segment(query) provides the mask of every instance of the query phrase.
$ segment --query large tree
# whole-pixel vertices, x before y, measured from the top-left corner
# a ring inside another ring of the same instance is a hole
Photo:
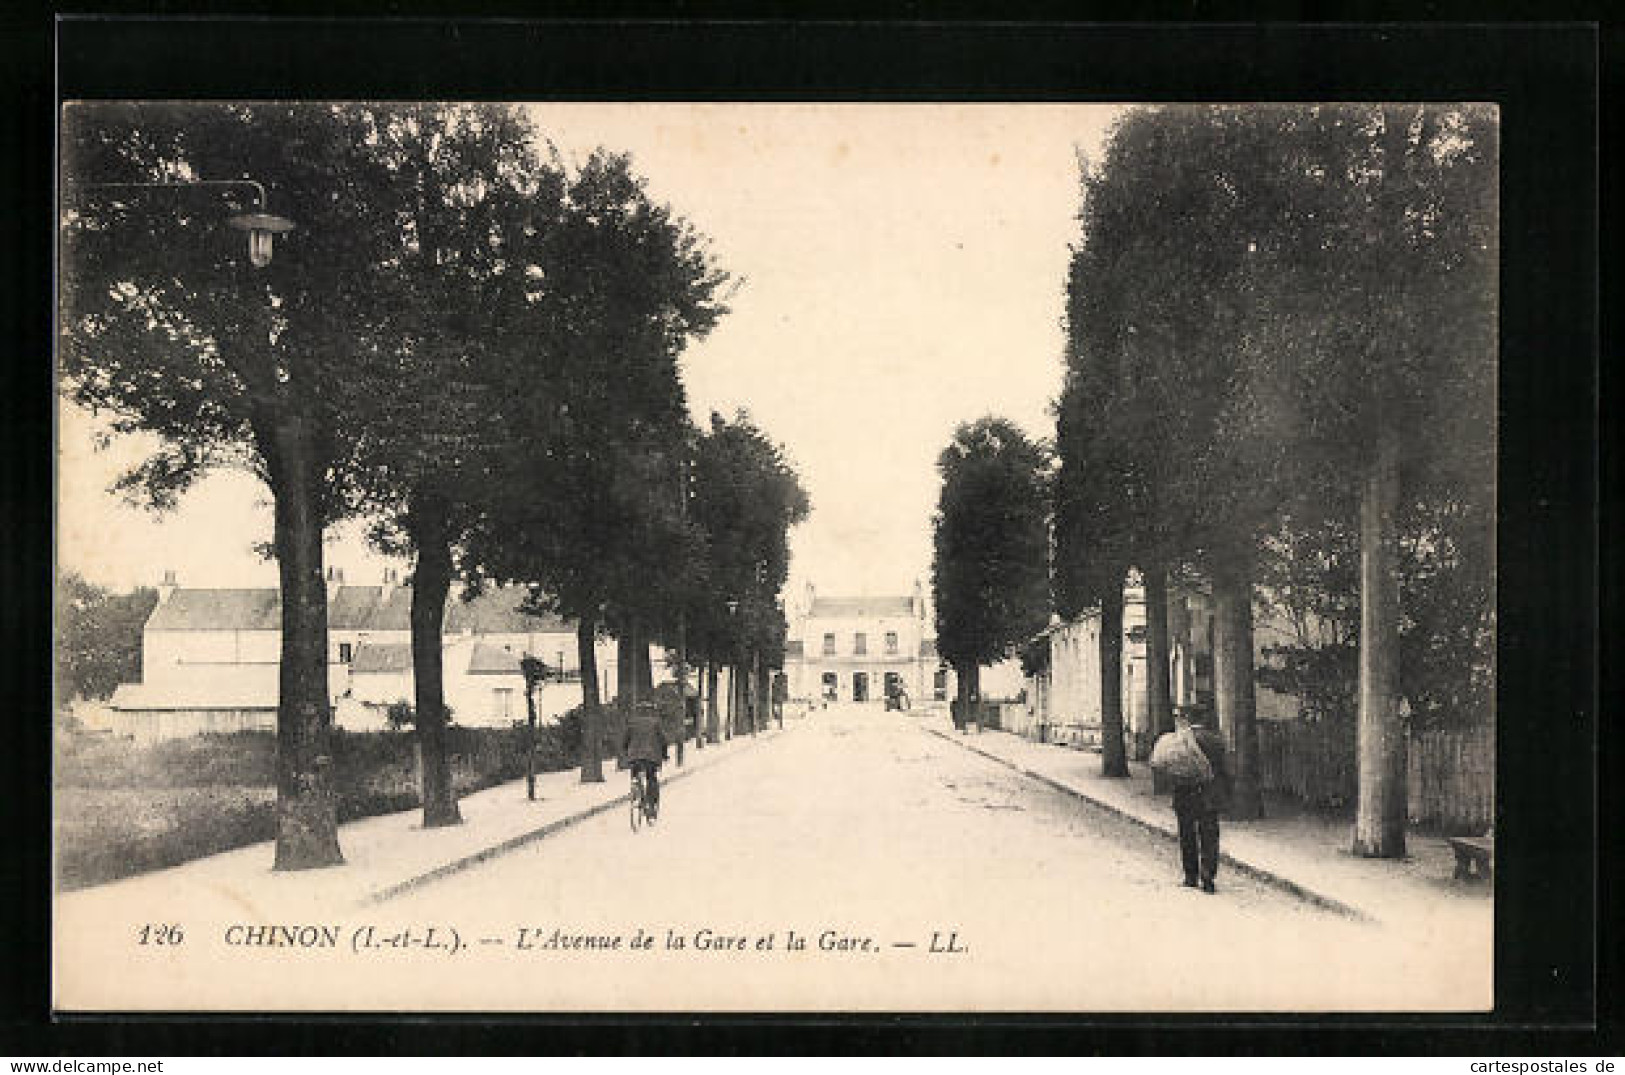
[[[938,650],[956,671],[961,720],[971,719],[971,708],[979,699],[979,668],[1009,656],[1048,621],[1048,502],[1045,485],[1047,452],[1008,420],[990,416],[959,426],[938,459],[941,487],[933,527],[932,583]]]
[[[1398,585],[1408,562],[1423,587],[1457,562],[1485,564],[1493,462],[1494,226],[1495,118],[1484,110],[1447,106],[1284,106],[1276,108],[1161,108],[1134,111],[1115,132],[1103,167],[1085,183],[1084,242],[1075,255],[1069,309],[1069,379],[1060,414],[1063,478],[1057,506],[1058,582],[1077,557],[1125,542],[1140,565],[1173,556],[1201,570],[1215,591],[1219,714],[1237,754],[1237,809],[1249,815],[1257,805],[1251,624],[1258,559],[1320,543],[1314,555],[1336,557],[1339,535],[1360,534],[1359,643],[1360,807],[1354,842],[1357,854],[1403,853],[1406,731],[1400,713],[1403,637],[1420,638]],[[1417,610],[1446,608],[1427,628],[1481,647],[1489,633],[1485,587],[1468,585],[1453,606],[1436,595],[1407,602]],[[1269,565],[1276,580],[1303,573]]]
[[[1357,503],[1360,557],[1359,796],[1352,845],[1358,855],[1388,858],[1405,854],[1407,725],[1402,715],[1404,614],[1400,586],[1406,517],[1461,519],[1460,548],[1487,547],[1492,513],[1496,307],[1498,127],[1488,107],[1440,105],[1348,105],[1293,109],[1277,169],[1281,203],[1292,208],[1258,243],[1252,291],[1271,315],[1250,333],[1257,398],[1302,467],[1305,487],[1333,489]],[[1463,606],[1464,628],[1484,637],[1487,614]]]
[[[1095,609],[1101,618],[1098,640],[1101,683],[1102,773],[1110,777],[1128,777],[1121,688],[1123,587],[1133,548],[1132,512],[1129,489],[1134,478],[1131,453],[1113,416],[1113,394],[1121,379],[1120,356],[1115,347],[1098,343],[1079,327],[1089,315],[1088,304],[1107,297],[1090,286],[1092,271],[1088,246],[1075,249],[1068,282],[1068,325],[1065,380],[1056,408],[1058,466],[1051,483],[1052,535],[1051,590],[1057,613],[1069,619]],[[1097,323],[1110,326],[1111,314],[1102,314]]]
[[[690,544],[678,483],[689,421],[677,361],[687,342],[707,333],[724,311],[722,290],[728,278],[713,263],[704,241],[690,224],[650,198],[626,156],[597,152],[567,180],[556,225],[531,237],[522,251],[531,285],[507,328],[517,342],[508,352],[526,359],[506,364],[496,414],[503,436],[482,501],[480,521],[467,543],[469,568],[487,576],[531,585],[536,604],[576,618],[584,695],[581,779],[601,782],[602,731],[594,641],[610,618],[623,628],[646,607],[638,591],[661,583]]]
[[[112,417],[114,430],[155,432],[163,446],[125,478],[124,487],[160,508],[212,466],[245,466],[265,480],[274,498],[274,549],[280,573],[282,629],[278,723],[276,869],[307,868],[341,863],[330,778],[327,614],[322,545],[323,529],[350,509],[354,492],[357,416],[378,404],[376,389],[355,376],[355,355],[374,325],[373,305],[386,252],[398,245],[397,205],[379,193],[380,176],[363,148],[370,130],[362,109],[343,105],[80,104],[64,111],[60,354],[66,390],[81,404]],[[252,187],[199,184],[246,177],[261,183],[270,210],[294,218],[298,229],[280,239],[270,264],[255,266],[242,235],[225,226],[231,213],[253,208]]]
[[[1120,547],[1145,581],[1152,730],[1169,727],[1166,602],[1169,573],[1205,579],[1215,599],[1215,696],[1220,724],[1234,753],[1236,778],[1231,811],[1246,818],[1260,813],[1253,686],[1252,585],[1254,548],[1276,512],[1285,480],[1255,426],[1236,417],[1248,411],[1246,331],[1259,310],[1249,294],[1251,260],[1260,230],[1272,225],[1279,112],[1218,106],[1134,109],[1115,126],[1102,165],[1083,178],[1082,240],[1074,253],[1068,305],[1069,359],[1078,376],[1063,404],[1087,412],[1088,435],[1063,435],[1063,465],[1086,463],[1097,475],[1086,498],[1100,520],[1091,536],[1096,546]],[[1090,554],[1073,540],[1070,557]]]
[[[364,143],[397,208],[398,240],[374,307],[377,320],[370,347],[356,354],[357,374],[380,386],[379,403],[361,415],[361,483],[379,547],[413,560],[411,615],[415,723],[422,756],[424,826],[429,828],[461,821],[446,752],[442,651],[444,614],[455,570],[454,559],[478,509],[478,487],[489,479],[489,455],[500,439],[495,395],[504,380],[492,368],[533,357],[502,330],[511,313],[525,304],[526,266],[518,256],[528,235],[552,226],[557,216],[561,177],[535,157],[533,131],[521,112],[505,105],[371,105],[365,110],[373,135]]]
[[[691,515],[703,536],[703,586],[694,589],[686,612],[690,643],[712,670],[721,665],[732,666],[736,718],[744,709],[744,684],[754,676],[758,699],[764,670],[782,664],[785,624],[778,597],[788,577],[790,559],[789,532],[810,514],[809,499],[782,447],[775,443],[742,411],[729,420],[713,411],[708,432],[695,445]],[[708,671],[708,679],[714,690],[715,676]]]

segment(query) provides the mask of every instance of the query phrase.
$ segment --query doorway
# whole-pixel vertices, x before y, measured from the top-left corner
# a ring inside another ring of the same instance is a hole
[[[868,672],[854,672],[852,678],[853,702],[865,702],[869,700],[868,683]]]

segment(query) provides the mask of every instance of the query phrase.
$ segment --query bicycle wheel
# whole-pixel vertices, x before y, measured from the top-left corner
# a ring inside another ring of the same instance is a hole
[[[633,777],[630,797],[630,822],[631,828],[634,833],[638,832],[643,820],[643,790],[641,781]]]

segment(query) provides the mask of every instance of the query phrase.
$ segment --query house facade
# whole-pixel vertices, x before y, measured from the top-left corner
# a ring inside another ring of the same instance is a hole
[[[789,697],[809,701],[882,702],[889,684],[900,685],[915,703],[946,699],[952,692],[952,674],[943,667],[936,652],[933,621],[921,584],[916,582],[911,595],[855,596],[821,595],[810,582],[786,611],[789,631],[784,668]]]
[[[1056,620],[1036,638],[1045,656],[1039,668],[1027,678],[1027,707],[1017,726],[1009,729],[1036,738],[1089,746],[1100,742],[1101,704],[1098,614],[1086,614],[1069,621]],[[1196,588],[1170,587],[1167,610],[1170,699],[1172,705],[1200,705],[1212,711],[1214,703],[1214,624],[1212,595]],[[1149,713],[1145,594],[1140,586],[1125,587],[1122,654],[1122,690],[1126,740],[1134,756],[1145,757],[1155,736]],[[1299,716],[1297,700],[1255,685],[1256,716],[1263,721],[1289,721]],[[1254,624],[1255,662],[1264,662],[1268,645],[1287,640],[1286,628],[1262,616]]]
[[[246,589],[181,588],[170,573],[159,587],[159,601],[144,627],[141,682],[120,685],[109,704],[111,730],[144,740],[275,727],[281,640],[281,596],[276,588]],[[552,719],[582,702],[575,622],[555,616],[522,611],[523,589],[510,587],[486,591],[469,601],[454,593],[447,601],[442,642],[445,698],[455,722],[468,726],[505,726],[527,717],[521,658],[531,654],[556,672],[536,695],[539,719]],[[353,731],[380,730],[392,703],[413,701],[410,618],[411,592],[390,569],[378,585],[346,585],[342,571],[331,570],[328,581],[329,644],[328,685],[336,725]],[[604,637],[595,651],[603,698],[617,695],[615,642]],[[658,653],[653,663],[657,679],[666,668]]]

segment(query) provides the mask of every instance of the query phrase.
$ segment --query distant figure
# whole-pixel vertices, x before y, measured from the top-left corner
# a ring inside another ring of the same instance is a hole
[[[1175,712],[1175,731],[1160,737],[1152,753],[1152,765],[1173,783],[1173,804],[1177,822],[1185,885],[1214,894],[1219,854],[1219,813],[1228,806],[1231,780],[1225,744],[1219,734],[1207,725],[1206,710],[1193,706],[1181,706]]]
[[[658,771],[665,758],[668,740],[654,704],[645,702],[637,705],[628,720],[622,746],[622,753],[635,777],[640,771],[644,777],[650,820],[658,816],[659,794]]]

